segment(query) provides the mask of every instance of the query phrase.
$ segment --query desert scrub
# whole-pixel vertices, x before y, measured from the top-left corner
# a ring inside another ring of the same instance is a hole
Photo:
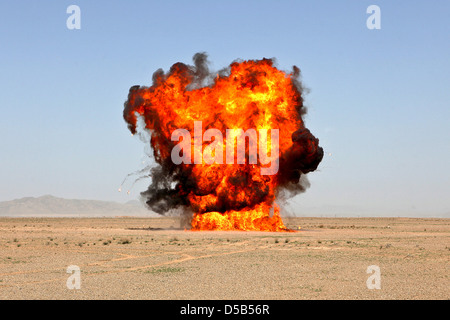
[[[162,267],[160,268],[153,268],[149,270],[145,271],[145,273],[157,274],[164,273],[172,273],[181,272],[185,270],[183,268],[175,267]]]

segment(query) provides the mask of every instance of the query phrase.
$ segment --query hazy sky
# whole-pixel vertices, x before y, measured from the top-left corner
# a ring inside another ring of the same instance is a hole
[[[138,138],[131,136],[122,117],[123,104],[132,85],[150,85],[153,72],[160,67],[167,71],[174,62],[190,63],[195,52],[208,52],[211,69],[219,70],[238,58],[247,59],[276,58],[279,69],[288,70],[295,64],[302,70],[304,84],[311,90],[305,98],[309,110],[305,123],[327,152],[319,171],[309,174],[311,185],[310,190],[292,200],[290,209],[303,215],[310,208],[329,210],[361,210],[361,215],[409,213],[441,214],[450,211],[450,147],[449,118],[450,94],[450,1],[312,1],[80,1],[42,1],[1,1],[0,6],[0,153],[0,201],[23,197],[51,194],[59,197],[125,201],[137,198],[147,184],[136,184],[130,195],[116,191],[125,176],[143,166],[144,146]],[[81,30],[69,30],[66,26],[67,6],[77,4],[81,10]],[[381,30],[369,30],[366,25],[368,5],[377,4],[381,10]],[[123,186],[126,192],[132,181]]]

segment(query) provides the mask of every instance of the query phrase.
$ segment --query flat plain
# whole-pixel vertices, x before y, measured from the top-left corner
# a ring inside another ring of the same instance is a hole
[[[450,219],[390,218],[284,218],[285,226],[298,231],[275,233],[270,232],[212,231],[189,231],[180,226],[180,218],[145,218],[120,217],[116,218],[0,218],[0,299],[250,299],[449,299]],[[372,274],[367,272],[368,267],[374,265],[380,268],[381,289],[369,289],[366,282]],[[69,289],[67,268],[74,265],[80,268],[80,289]]]

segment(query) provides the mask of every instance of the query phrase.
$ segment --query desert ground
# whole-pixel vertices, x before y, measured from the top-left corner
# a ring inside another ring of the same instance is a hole
[[[210,231],[201,232],[186,230],[180,226],[179,218],[0,218],[0,299],[246,299],[449,299],[450,219],[382,218],[284,218],[285,225],[298,232],[274,233],[270,232]],[[381,289],[368,289],[366,282],[369,276],[366,269],[373,264],[380,267]],[[67,268],[72,265],[80,267],[80,289],[69,289]]]

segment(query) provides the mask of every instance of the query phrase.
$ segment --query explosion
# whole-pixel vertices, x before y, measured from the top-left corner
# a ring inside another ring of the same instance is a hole
[[[138,118],[142,118],[151,135],[150,143],[157,166],[149,171],[152,181],[147,190],[141,194],[149,208],[158,213],[164,214],[171,209],[182,206],[192,211],[191,230],[234,230],[289,231],[284,225],[275,201],[277,197],[291,196],[304,191],[308,183],[303,174],[316,170],[323,157],[323,151],[318,141],[305,126],[302,117],[306,112],[303,102],[303,90],[300,80],[300,70],[295,66],[290,74],[277,69],[272,59],[235,61],[227,68],[215,73],[209,71],[205,54],[199,53],[193,56],[194,66],[176,62],[166,74],[160,69],[154,73],[152,87],[132,86],[124,106],[124,118],[132,134],[136,134]]]

